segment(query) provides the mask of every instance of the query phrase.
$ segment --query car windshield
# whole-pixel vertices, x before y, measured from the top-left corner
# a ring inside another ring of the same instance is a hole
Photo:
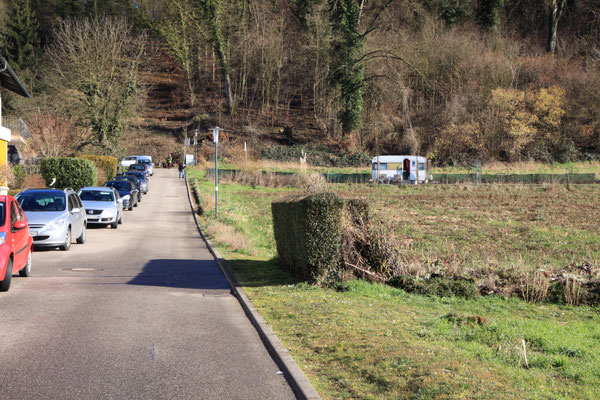
[[[149,164],[147,165],[151,164],[151,161],[147,159],[142,159],[144,160],[138,160],[138,163],[143,164]]]
[[[19,194],[17,199],[24,211],[64,211],[66,208],[66,201],[65,194],[60,192],[24,192]]]
[[[112,191],[88,190],[82,190],[79,194],[82,201],[91,201],[106,202],[110,202],[114,201],[114,196]]]
[[[130,167],[133,169],[140,170],[145,170],[146,168],[146,166],[142,164],[141,164],[137,163],[139,164],[134,164]]]
[[[117,190],[124,191],[130,191],[131,187],[129,181],[113,181],[105,183],[105,186],[110,187],[116,188]]]

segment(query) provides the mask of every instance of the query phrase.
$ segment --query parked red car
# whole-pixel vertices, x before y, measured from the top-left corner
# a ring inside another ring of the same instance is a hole
[[[33,240],[29,233],[29,229],[26,217],[19,204],[14,197],[7,195],[0,195],[0,291],[8,291],[10,287],[12,275],[18,271],[21,276],[26,277],[30,275],[31,271],[31,256],[33,245]]]

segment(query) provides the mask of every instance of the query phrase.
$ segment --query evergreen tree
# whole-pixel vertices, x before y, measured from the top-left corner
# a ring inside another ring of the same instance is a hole
[[[3,55],[6,57],[13,67],[20,69],[30,68],[36,65],[39,46],[39,40],[37,32],[38,24],[29,0],[12,0],[11,3],[12,8],[3,33]]]
[[[477,12],[477,15],[479,23],[490,31],[496,31],[497,27],[499,23],[499,10],[503,4],[503,0],[480,0]]]
[[[335,36],[332,45],[333,53],[330,78],[333,86],[340,89],[340,100],[342,108],[339,115],[342,126],[343,134],[348,134],[361,127],[361,118],[363,107],[364,75],[364,67],[360,60],[361,53],[363,49],[364,37],[359,31],[361,8],[356,0],[330,0],[330,18]]]

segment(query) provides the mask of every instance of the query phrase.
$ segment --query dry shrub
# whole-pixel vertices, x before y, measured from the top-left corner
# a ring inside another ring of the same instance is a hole
[[[16,178],[13,169],[9,167],[5,166],[0,166],[0,186],[5,186],[10,188],[14,188],[16,180]]]
[[[47,186],[46,185],[45,181],[41,175],[42,174],[31,174],[26,177],[23,183],[23,188],[44,188]]]
[[[583,292],[582,286],[575,276],[567,276],[564,283],[564,295],[566,304],[573,305],[577,305],[581,304]]]
[[[107,180],[106,173],[102,168],[98,168],[97,171],[97,182],[98,186],[102,186]]]
[[[213,237],[216,242],[220,244],[226,245],[235,250],[248,250],[252,251],[253,247],[251,241],[243,234],[235,230],[232,226],[219,222],[214,222],[207,226],[206,230],[209,235]]]
[[[402,261],[397,238],[391,229],[380,221],[371,221],[369,216],[352,214],[346,209],[344,217],[344,223],[342,241],[342,256],[344,268],[351,271],[356,276],[373,281],[385,282],[392,277],[400,274]]]
[[[550,286],[550,279],[549,274],[545,271],[535,271],[525,275],[521,279],[521,295],[525,301],[532,303],[540,303],[547,299]]]
[[[294,187],[303,189],[309,194],[325,192],[327,185],[326,179],[320,173],[298,174],[293,173],[287,174],[279,174],[270,172],[258,171],[241,171],[231,175],[220,175],[219,180],[222,182],[236,183],[246,185],[277,188],[286,187]]]

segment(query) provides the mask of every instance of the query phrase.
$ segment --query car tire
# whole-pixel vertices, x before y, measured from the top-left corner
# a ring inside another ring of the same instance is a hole
[[[133,207],[133,202],[132,202],[129,204],[128,211],[132,211],[134,206]]]
[[[134,203],[136,204],[133,204],[133,207],[138,207],[139,200]]]
[[[12,276],[12,270],[13,262],[11,258],[9,258],[7,264],[5,278],[1,281],[0,282],[0,292],[5,292],[9,290],[11,284]]]
[[[110,224],[109,224],[111,228],[116,229],[118,228],[118,221],[116,221],[114,222]]]
[[[31,275],[31,250],[30,248],[27,261],[25,267],[23,268],[19,271],[19,275],[22,277],[30,277]]]
[[[119,220],[118,219],[118,224],[122,224],[123,222],[123,216],[122,214]]]
[[[86,240],[86,225],[84,225],[82,229],[82,232],[79,238],[77,238],[76,242],[79,244],[84,244]]]
[[[71,237],[71,228],[69,227],[66,234],[65,240],[65,244],[61,246],[59,246],[60,249],[64,251],[68,251],[70,249],[71,245],[72,238]]]

